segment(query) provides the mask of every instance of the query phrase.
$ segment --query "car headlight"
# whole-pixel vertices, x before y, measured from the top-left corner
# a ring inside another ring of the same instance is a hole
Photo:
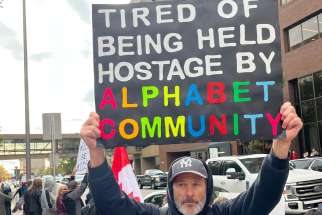
[[[155,182],[160,182],[160,178],[156,177],[158,178],[155,178]]]
[[[286,184],[283,192],[283,196],[284,196],[286,200],[298,200],[298,198],[295,194],[294,186],[297,184],[294,183],[288,183],[290,184]]]

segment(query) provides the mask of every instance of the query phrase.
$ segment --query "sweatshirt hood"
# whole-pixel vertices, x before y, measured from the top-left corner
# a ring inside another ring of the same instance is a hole
[[[169,169],[168,175],[167,188],[167,199],[169,210],[171,211],[171,215],[182,215],[182,214],[177,208],[175,204],[173,192],[173,171],[174,165],[178,160],[182,159],[182,157],[173,161]],[[209,169],[205,163],[206,162],[201,161],[206,170],[207,174],[206,185],[206,201],[204,207],[200,213],[197,214],[199,215],[203,215],[207,214],[207,212],[212,202],[213,186],[212,174],[211,174]],[[184,157],[187,158],[191,158],[189,157]]]

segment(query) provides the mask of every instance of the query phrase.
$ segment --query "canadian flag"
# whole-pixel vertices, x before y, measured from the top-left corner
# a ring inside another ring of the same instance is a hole
[[[114,153],[112,166],[112,170],[115,178],[120,187],[120,189],[124,191],[129,197],[137,201],[138,202],[143,202],[142,194],[141,193],[135,176],[131,165],[129,161],[127,152],[125,147],[118,147],[114,148]]]

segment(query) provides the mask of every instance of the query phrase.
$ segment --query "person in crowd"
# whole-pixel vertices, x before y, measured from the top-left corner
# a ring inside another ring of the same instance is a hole
[[[0,177],[0,215],[7,215],[8,211],[7,210],[7,206],[6,206],[8,202],[11,202],[12,197],[9,195],[8,190],[6,192],[5,185],[2,180],[1,175]]]
[[[2,183],[1,186],[1,191],[5,194],[9,196],[11,196],[11,191],[12,193],[10,185],[7,183]],[[4,202],[4,204],[6,215],[11,215],[11,199],[6,199]]]
[[[85,191],[88,184],[87,178],[87,174],[86,173],[80,185],[79,187],[78,184],[76,181],[70,181],[67,185],[69,191],[63,195],[63,203],[66,211],[68,215],[80,215],[81,213],[81,209],[84,205],[81,198],[82,195]]]
[[[41,200],[42,214],[45,215],[54,215],[55,213],[55,194],[54,196],[55,183],[53,179],[54,178],[46,178],[44,182],[44,184],[41,195]]]
[[[42,187],[42,179],[38,178],[37,178],[35,179],[34,179],[30,188],[25,194],[24,197],[24,203],[23,210],[25,215],[42,215],[41,199]]]
[[[314,147],[311,152],[310,157],[319,156],[319,153]]]
[[[22,210],[22,207],[24,203],[24,195],[27,191],[28,190],[28,186],[27,182],[21,182],[20,186],[15,193],[13,197],[14,198],[18,193],[19,199],[16,203],[15,206],[12,211],[14,213],[18,210]]]
[[[304,214],[306,215],[322,215],[322,209],[313,209],[309,210],[309,211]]]
[[[235,198],[222,203],[212,203],[213,183],[210,171],[205,163],[197,159],[189,157],[183,157],[176,160],[172,163],[169,170],[167,192],[168,205],[167,209],[154,207],[150,204],[138,203],[125,195],[120,190],[111,170],[106,161],[104,149],[96,145],[96,141],[100,134],[99,126],[100,120],[98,113],[91,113],[89,117],[82,126],[80,133],[88,148],[90,154],[89,171],[89,183],[96,206],[101,214],[117,215],[121,214],[134,215],[145,215],[164,214],[179,215],[179,214],[190,215],[267,215],[277,204],[280,200],[287,178],[289,170],[289,159],[288,154],[292,141],[298,134],[303,124],[301,120],[297,115],[293,106],[288,101],[281,106],[280,112],[283,120],[282,127],[285,131],[285,135],[273,140],[271,152],[264,160],[259,174],[256,180],[248,190],[242,193]]]
[[[292,150],[290,156],[290,160],[293,160],[298,159],[298,156],[295,150]]]
[[[61,185],[58,190],[56,201],[56,215],[65,215],[66,213],[66,212],[63,202],[63,195],[69,191],[66,185]]]

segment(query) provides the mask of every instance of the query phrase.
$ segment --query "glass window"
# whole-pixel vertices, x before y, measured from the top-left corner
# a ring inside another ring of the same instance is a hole
[[[301,106],[302,106],[302,115],[304,123],[313,122],[317,121],[316,120],[315,109],[314,101],[306,101],[308,102],[303,102]]]
[[[258,158],[250,158],[240,159],[240,160],[248,170],[251,173],[258,173],[260,171],[262,163],[264,159],[264,157],[260,157]]]
[[[312,166],[312,170],[318,171],[322,172],[322,160],[315,160],[314,164]]]
[[[317,115],[318,121],[322,121],[322,98],[318,98],[320,99],[316,99],[316,103]]]
[[[308,41],[314,40],[319,37],[318,23],[317,16],[316,16],[302,23],[303,41]]]
[[[318,97],[322,96],[322,71],[316,73],[315,72],[313,76],[314,78],[314,84],[315,92],[315,96]],[[322,21],[321,19],[321,24],[322,22]],[[320,18],[322,19],[322,17]]]
[[[295,169],[307,169],[309,167],[313,160],[309,159],[305,159],[303,160],[294,160],[290,161],[293,165]]]
[[[320,146],[322,146],[322,123],[321,121],[319,124],[319,134],[320,142]],[[322,152],[322,147],[320,149],[320,155]]]
[[[319,150],[320,146],[319,147],[318,132],[317,127],[315,123],[314,124],[312,123],[313,124],[304,125],[304,130],[305,140],[308,152],[309,151],[313,150],[311,149]]]
[[[302,40],[302,38],[301,25],[297,25],[299,26],[296,26],[290,29],[288,33],[289,33],[289,45],[290,49],[291,49],[295,48],[301,44]]]
[[[220,162],[218,161],[212,161],[208,163],[208,166],[213,176],[214,175],[221,175],[220,172]]]
[[[305,100],[314,98],[313,85],[313,78],[312,76],[308,76],[300,79],[299,80],[300,96],[301,100]]]
[[[318,15],[319,27],[320,34],[322,34],[322,13]]]
[[[234,161],[226,161],[225,160],[224,165],[223,173],[226,174],[226,171],[230,168],[236,169],[234,170],[237,172],[242,172],[242,170],[240,166]]]
[[[281,5],[286,5],[294,1],[295,0],[281,0]]]

